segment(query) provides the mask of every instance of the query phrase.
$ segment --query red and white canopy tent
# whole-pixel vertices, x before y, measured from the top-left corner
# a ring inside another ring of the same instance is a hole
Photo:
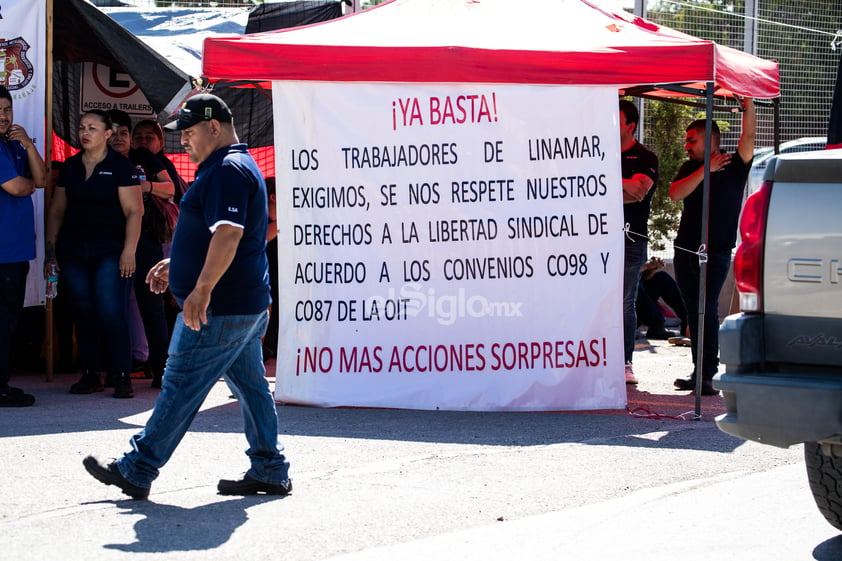
[[[624,93],[665,98],[702,96],[709,115],[717,97],[741,96],[770,99],[780,96],[778,64],[666,28],[624,12],[614,13],[585,0],[394,0],[369,10],[321,24],[287,30],[234,37],[217,37],[204,40],[203,75],[213,82],[288,82],[426,84],[504,84],[615,87]],[[539,389],[516,387],[513,408],[523,408]],[[354,405],[389,405],[387,400],[344,403]],[[299,359],[307,363],[306,351],[306,347],[298,346]],[[707,238],[707,216],[703,217],[702,240]],[[433,400],[422,401],[422,408],[433,407]],[[704,294],[705,267],[699,284]],[[315,355],[310,359],[315,372],[318,368]],[[484,394],[471,402],[475,405],[485,398]],[[546,380],[539,380],[536,385],[546,387]],[[552,391],[564,391],[563,383]],[[298,381],[298,363],[293,365]],[[395,391],[391,385],[382,392]]]
[[[204,47],[203,75],[212,80],[308,80],[372,82],[511,83],[633,86],[674,83],[703,90],[707,82],[714,82],[716,95],[737,94],[759,98],[776,98],[779,94],[778,64],[706,40],[702,40],[625,13],[613,13],[585,0],[534,0],[519,2],[500,0],[394,0],[368,10],[325,23],[282,31],[206,39]]]

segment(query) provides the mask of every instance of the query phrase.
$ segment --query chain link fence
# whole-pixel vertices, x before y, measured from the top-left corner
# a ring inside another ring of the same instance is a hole
[[[842,29],[842,2],[825,2],[821,0],[717,0],[704,1],[683,0],[647,0],[645,18],[660,25],[664,25],[694,36],[754,54],[759,57],[778,61],[781,75],[780,118],[780,141],[806,142],[806,137],[826,137],[828,120],[840,51],[836,46],[837,30]],[[774,146],[774,116],[771,104],[758,105],[757,150]],[[723,128],[722,145],[729,151],[735,149],[740,133],[739,114],[719,112],[713,116]],[[658,119],[660,111],[650,110],[652,103],[646,102],[643,143],[655,142],[658,127],[669,125]],[[660,242],[651,247],[650,253],[663,257],[672,257],[671,236],[666,234]],[[674,170],[662,169],[658,195],[663,199]],[[686,125],[692,118],[705,116],[700,111],[694,110],[687,113],[681,124]],[[683,126],[675,134],[675,143],[683,144]]]

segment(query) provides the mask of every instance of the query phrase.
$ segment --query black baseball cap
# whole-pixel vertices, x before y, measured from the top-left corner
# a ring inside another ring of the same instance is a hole
[[[185,101],[177,112],[177,118],[163,127],[166,131],[180,131],[191,127],[203,121],[208,121],[215,119],[221,122],[229,123],[233,123],[233,117],[227,105],[223,100],[216,96],[211,94],[198,94]]]

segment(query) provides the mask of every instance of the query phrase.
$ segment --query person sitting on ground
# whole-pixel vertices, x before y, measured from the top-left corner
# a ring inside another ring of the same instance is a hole
[[[666,305],[670,307],[679,319],[681,328],[680,334],[685,334],[687,329],[687,314],[675,280],[664,269],[664,263],[661,258],[653,257],[644,264],[641,273],[641,280],[638,291],[637,306],[638,324],[647,326],[646,339],[666,340],[680,335],[665,328],[666,320],[658,302],[662,299]]]

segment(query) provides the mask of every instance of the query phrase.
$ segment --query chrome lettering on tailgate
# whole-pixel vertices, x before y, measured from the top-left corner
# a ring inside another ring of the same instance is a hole
[[[842,274],[842,268],[838,259],[832,259],[828,261],[816,258],[790,258],[787,262],[787,280],[794,282],[825,283],[836,284],[840,283],[840,274]]]

